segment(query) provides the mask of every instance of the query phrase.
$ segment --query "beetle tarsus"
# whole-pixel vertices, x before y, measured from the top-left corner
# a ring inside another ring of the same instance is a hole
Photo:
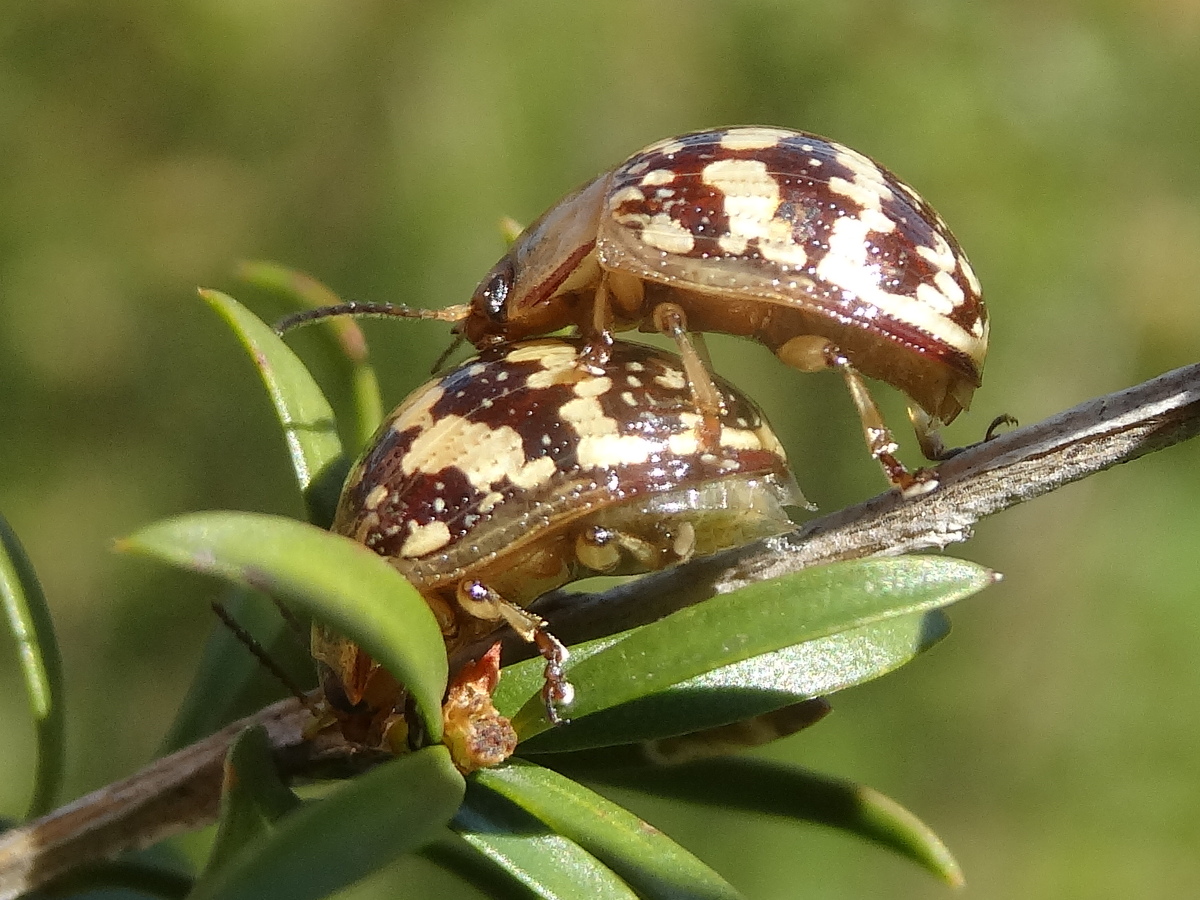
[[[1001,426],[1019,427],[1019,422],[1016,418],[1009,414],[1005,413],[995,417],[989,425],[985,432],[983,442],[987,442],[992,440],[997,436],[996,432]]]
[[[566,678],[564,664],[570,655],[567,647],[543,627],[538,627],[534,633],[534,643],[542,657],[546,661],[542,694],[548,719],[552,725],[569,724],[570,719],[561,716],[560,709],[570,706],[574,699],[574,688]]]

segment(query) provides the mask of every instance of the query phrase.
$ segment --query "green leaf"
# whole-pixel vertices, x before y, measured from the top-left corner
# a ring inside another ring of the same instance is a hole
[[[64,761],[64,724],[62,663],[48,604],[33,567],[17,537],[4,518],[0,515],[0,595],[9,629],[17,645],[17,654],[35,727],[37,743],[37,765],[28,817],[34,818],[53,809],[62,781]]]
[[[193,900],[260,900],[265,897],[285,897],[289,900],[316,900],[353,883],[408,852],[413,851],[437,837],[462,802],[465,786],[444,747],[436,746],[387,762],[359,777],[348,780],[326,798],[307,802],[278,821],[274,830],[247,845],[223,867],[201,881],[192,895]]]
[[[225,758],[221,810],[215,842],[207,863],[204,877],[208,878],[238,854],[246,845],[274,831],[277,820],[300,805],[300,800],[279,777],[265,728],[255,727],[246,730],[236,737]]]
[[[572,721],[571,726],[544,731],[521,745],[524,752],[557,752],[632,743],[685,734],[748,719],[808,699],[823,696],[889,673],[939,642],[950,631],[949,619],[939,611],[902,616],[808,641],[722,667],[679,683],[662,692]],[[577,691],[590,690],[588,684],[576,684]],[[505,669],[502,686],[510,675]],[[532,675],[540,679],[540,667]]]
[[[349,463],[343,451],[330,405],[302,362],[268,326],[232,298],[217,291],[201,290],[201,297],[228,322],[249,353],[263,380],[283,429],[294,471],[310,521],[324,528],[331,523]]]
[[[474,846],[455,833],[449,832],[442,839],[423,847],[418,855],[474,888],[489,900],[529,900],[532,890],[521,882],[513,871],[492,858],[490,841],[484,850]],[[485,824],[477,814],[473,819],[481,832],[488,828],[501,844],[519,835],[529,837],[531,829],[545,831],[544,827],[523,813],[519,813],[526,820],[523,827],[502,827],[493,820]],[[468,781],[468,796],[456,818],[463,817],[464,822],[471,819],[471,787]],[[554,836],[563,844],[582,854],[579,847]],[[532,891],[540,896],[559,896],[559,894]],[[516,846],[525,846],[518,841]]]
[[[266,325],[233,299],[217,292],[201,291],[202,297],[228,322],[250,354],[263,379],[284,429],[299,488],[311,520],[320,525],[330,524],[347,463],[333,425],[333,415],[325,398],[303,365]],[[265,691],[263,668],[224,626],[212,630],[185,701],[177,714],[164,746],[169,752],[215,731],[248,710],[247,705],[279,694],[273,685]],[[274,610],[242,591],[235,591],[222,601],[232,616],[257,638],[275,659],[281,659],[296,642]]]
[[[356,320],[349,316],[338,316],[326,320],[321,328],[309,329],[322,341],[326,355],[332,362],[339,383],[345,386],[351,399],[350,423],[347,432],[355,447],[363,446],[371,437],[382,419],[383,411],[378,381],[369,362],[366,340]],[[269,291],[286,302],[292,311],[340,304],[343,300],[328,287],[305,273],[269,262],[247,262],[239,265],[238,274],[244,281]]]
[[[834,827],[888,848],[919,864],[955,888],[964,884],[961,869],[947,848],[931,829],[897,802],[870,788],[848,781],[754,758],[728,757],[674,766],[619,770],[588,769],[587,779],[715,807],[779,816]]]
[[[473,778],[468,784],[466,799],[450,826],[469,847],[493,865],[495,877],[506,876],[508,883],[500,882],[501,888],[519,885],[534,896],[551,900],[586,897],[590,900],[636,900],[637,894],[609,868],[569,838],[555,833],[542,823],[499,795],[478,785]]]
[[[740,896],[724,879],[669,838],[628,811],[575,782],[553,771],[525,761],[514,759],[501,767],[477,771],[473,777],[475,783],[506,798],[542,822],[554,832],[576,843],[614,871],[642,898],[699,898],[731,900]]]
[[[910,556],[891,558],[858,560],[817,567],[752,585],[702,602],[628,633],[600,652],[567,663],[567,676],[578,688],[574,705],[566,712],[573,719],[661,692],[704,673],[792,645],[903,616],[935,609],[977,592],[994,581],[994,573],[973,563],[944,557]],[[534,696],[518,712],[512,722],[523,740],[550,728],[540,698]]]
[[[446,685],[447,665],[442,634],[428,607],[418,592],[381,557],[354,541],[287,518],[243,512],[193,513],[153,524],[118,543],[118,549],[148,555],[178,567],[222,578],[233,584],[257,588],[327,624],[356,643],[406,685],[419,707],[429,734],[435,740],[441,739],[441,699]]]

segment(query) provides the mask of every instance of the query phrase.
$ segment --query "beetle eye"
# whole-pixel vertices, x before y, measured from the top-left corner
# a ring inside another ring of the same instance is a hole
[[[505,308],[506,302],[511,289],[514,277],[514,270],[511,260],[506,258],[498,265],[489,278],[477,293],[477,299],[489,318],[496,322],[502,322],[506,321]]]

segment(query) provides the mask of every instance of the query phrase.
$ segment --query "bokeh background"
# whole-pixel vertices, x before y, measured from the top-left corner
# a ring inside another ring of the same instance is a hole
[[[400,0],[8,0],[0,17],[0,508],[24,540],[50,596],[68,667],[70,796],[129,773],[152,755],[182,697],[208,628],[211,585],[110,553],[110,540],[164,515],[211,507],[299,514],[281,439],[251,364],[194,291],[205,284],[256,302],[230,275],[238,260],[268,258],[308,270],[348,297],[435,306],[463,301],[501,251],[500,216],[529,221],[567,190],[654,139],[711,124],[764,123],[822,132],[876,157],[918,188],[949,221],[982,278],[994,322],[985,386],[948,438],[968,443],[1001,411],[1029,422],[1192,361],[1200,354],[1200,5],[1184,0],[1067,3],[1060,0],[743,2],[404,2]],[[951,639],[912,666],[837,698],[831,719],[771,749],[769,755],[860,780],[896,797],[935,826],[964,864],[972,899],[1189,896],[1200,886],[1200,483],[1197,445],[1181,445],[984,522],[958,553],[1002,570],[1006,581],[958,607]],[[819,829],[626,797],[631,806],[696,851],[752,897],[931,897],[943,890],[923,872],[877,849]],[[756,346],[712,339],[717,366],[762,403],[784,436],[805,492],[827,512],[882,490],[837,377],[790,375]],[[27,799],[33,747],[11,653],[0,653],[0,814],[19,815]],[[444,345],[445,326],[366,322],[389,402],[413,389]],[[380,876],[353,896],[475,895],[412,865]]]

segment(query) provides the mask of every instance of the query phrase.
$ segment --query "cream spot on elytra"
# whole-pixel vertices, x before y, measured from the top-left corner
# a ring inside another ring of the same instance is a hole
[[[660,386],[669,390],[682,390],[687,387],[687,381],[686,377],[682,371],[677,369],[664,369],[662,373],[654,377],[654,382]]]
[[[761,150],[773,148],[783,141],[794,136],[792,132],[786,130],[766,127],[743,127],[730,130],[721,135],[720,145],[723,149],[734,151]]]
[[[674,181],[676,177],[676,173],[669,169],[655,169],[645,174],[640,181],[641,185],[648,187],[655,187],[668,184]]]
[[[529,489],[540,484],[554,474],[554,462],[546,456],[532,462],[526,458],[523,443],[517,431],[508,426],[494,427],[457,416],[447,416],[416,437],[402,462],[402,469],[407,476],[418,472],[433,473],[449,468],[458,468],[474,488],[483,491],[506,478],[516,486]]]
[[[448,527],[444,522],[436,521],[423,525],[419,525],[414,521],[410,521],[408,525],[409,535],[404,541],[400,549],[400,555],[407,558],[417,558],[439,550],[450,542],[451,536]]]
[[[612,385],[611,379],[605,375],[601,377],[590,377],[582,379],[574,386],[574,392],[577,397],[593,397],[602,395],[611,389]]]

